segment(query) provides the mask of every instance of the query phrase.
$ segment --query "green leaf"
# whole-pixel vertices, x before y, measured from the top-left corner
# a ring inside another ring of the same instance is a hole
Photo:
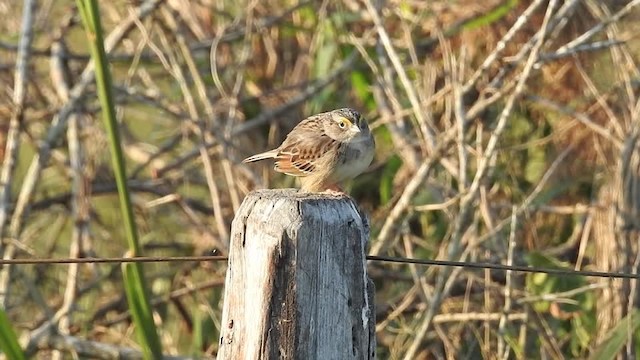
[[[611,360],[615,359],[628,340],[629,330],[632,334],[636,332],[640,326],[640,312],[637,310],[634,311],[621,320],[619,324],[608,333],[605,341],[603,341],[600,345],[591,355],[588,359],[595,360]]]
[[[5,354],[7,359],[22,360],[26,358],[19,344],[15,333],[11,324],[4,311],[0,309],[0,352]]]

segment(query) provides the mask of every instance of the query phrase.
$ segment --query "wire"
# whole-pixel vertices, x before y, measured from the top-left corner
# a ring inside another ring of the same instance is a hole
[[[640,274],[565,269],[557,268],[542,268],[519,265],[507,265],[488,263],[468,262],[445,260],[436,260],[383,256],[371,255],[367,255],[367,260],[391,263],[423,265],[428,266],[441,266],[460,267],[472,269],[484,269],[533,273],[542,273],[567,276],[581,276],[607,278],[640,279]],[[0,266],[5,265],[53,264],[103,263],[133,263],[137,262],[141,263],[160,262],[185,262],[224,261],[228,259],[228,256],[212,255],[207,256],[147,257],[103,258],[47,258],[13,259],[0,259]]]
[[[60,258],[56,259],[52,258],[9,259],[0,259],[0,265],[16,265],[39,264],[67,264],[90,263],[136,263],[159,262],[182,262],[193,261],[197,262],[206,261],[220,261],[227,260],[228,256],[179,256],[177,257],[135,257],[113,258],[95,258],[91,257],[85,258]]]
[[[414,264],[421,265],[441,266],[460,267],[476,269],[485,269],[534,273],[542,273],[558,275],[581,276],[593,277],[610,278],[640,279],[640,274],[635,274],[615,272],[608,272],[564,269],[558,268],[540,268],[527,266],[507,265],[488,263],[481,263],[441,260],[431,260],[408,258],[403,258],[383,256],[378,256],[368,255],[367,259],[373,261]]]

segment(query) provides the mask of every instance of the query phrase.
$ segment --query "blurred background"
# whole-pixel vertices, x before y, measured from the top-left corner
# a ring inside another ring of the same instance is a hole
[[[370,254],[578,270],[639,273],[640,169],[639,121],[640,1],[554,0],[311,1],[117,0],[100,4],[129,179],[143,251],[145,256],[227,255],[231,220],[246,194],[253,189],[295,187],[297,180],[272,171],[272,163],[242,164],[244,157],[276,147],[298,122],[311,114],[349,106],[364,113],[377,140],[377,155],[370,169],[346,187],[371,220]],[[41,0],[33,9],[32,40],[22,104],[15,103],[18,44],[23,32],[23,2],[0,0],[0,154],[4,160],[0,182],[0,230],[4,258],[121,257],[127,251],[106,137],[92,80],[86,36],[73,1]],[[636,280],[370,262],[369,273],[376,285],[377,342],[379,359],[636,358],[639,296]],[[39,357],[72,358],[73,352],[34,330],[53,318],[60,333],[70,338],[135,350],[119,264],[41,265],[14,266],[11,276],[0,276],[3,306],[20,338],[41,341],[32,351]],[[144,265],[164,353],[210,357],[216,355],[226,262],[180,262]]]

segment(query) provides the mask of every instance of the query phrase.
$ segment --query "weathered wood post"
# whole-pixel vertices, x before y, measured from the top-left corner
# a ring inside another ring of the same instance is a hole
[[[365,247],[369,233],[368,222],[351,199],[345,196],[301,193],[291,189],[255,191],[246,196],[233,221],[224,297],[224,302],[218,359],[375,359],[375,323],[373,298],[374,288],[366,273]]]

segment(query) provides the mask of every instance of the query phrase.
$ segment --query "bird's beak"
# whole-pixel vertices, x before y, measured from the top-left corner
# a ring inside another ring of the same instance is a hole
[[[361,129],[355,124],[354,123],[351,127],[351,132],[356,133],[362,132],[361,131]]]

